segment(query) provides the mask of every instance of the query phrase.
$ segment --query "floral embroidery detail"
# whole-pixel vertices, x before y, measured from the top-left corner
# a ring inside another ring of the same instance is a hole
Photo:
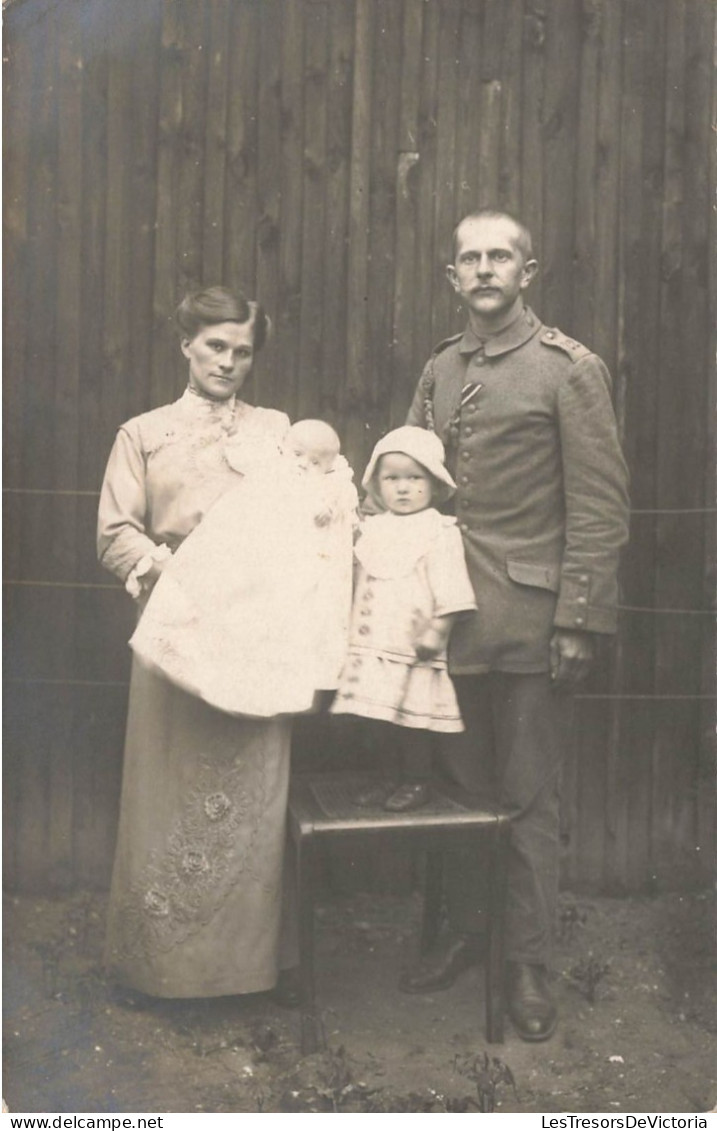
[[[171,950],[210,922],[237,884],[254,878],[254,862],[261,851],[261,835],[267,803],[266,758],[260,754],[250,760],[237,756],[235,722],[227,717],[227,726],[214,735],[213,749],[198,756],[196,773],[161,850],[155,851],[115,911],[113,958],[119,963]]]
[[[204,801],[204,810],[209,820],[214,821],[218,821],[224,818],[229,811],[232,803],[225,793],[219,792],[207,795]]]
[[[187,874],[198,874],[207,872],[209,869],[209,864],[206,855],[200,851],[188,850],[184,855],[182,859],[182,870]]]
[[[158,916],[165,916],[169,914],[169,902],[165,894],[155,889],[151,889],[146,892],[143,902],[146,909],[150,914]]]

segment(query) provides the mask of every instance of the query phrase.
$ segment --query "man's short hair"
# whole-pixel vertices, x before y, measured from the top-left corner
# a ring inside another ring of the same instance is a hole
[[[526,261],[533,257],[532,235],[527,226],[514,215],[504,210],[489,208],[481,208],[463,216],[454,229],[452,237],[452,248],[453,260],[455,261],[457,250],[457,238],[460,227],[467,221],[485,219],[505,219],[514,224],[517,230],[517,243]]]

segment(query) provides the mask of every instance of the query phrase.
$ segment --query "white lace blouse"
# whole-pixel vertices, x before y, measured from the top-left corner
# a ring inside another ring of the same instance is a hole
[[[99,503],[97,540],[99,561],[124,582],[144,557],[156,555],[157,547],[165,545],[173,551],[201,520],[209,506],[255,463],[278,451],[290,424],[288,416],[275,410],[253,407],[233,398],[226,402],[211,401],[188,388],[179,400],[129,420],[120,427],[108,461]]]

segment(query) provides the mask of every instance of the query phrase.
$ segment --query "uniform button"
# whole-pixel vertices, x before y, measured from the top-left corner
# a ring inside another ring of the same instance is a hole
[[[586,605],[587,603],[587,598],[583,596],[581,596],[577,598],[577,604],[582,605]]]
[[[478,354],[474,359],[474,364],[481,366],[486,364],[487,359],[484,354]]]
[[[462,458],[465,460],[470,460],[471,456],[470,452],[465,450],[461,453]]]
[[[362,658],[358,656],[354,656],[352,662],[353,668],[359,668],[362,664]]]
[[[582,574],[584,575],[580,575],[579,580],[581,583],[586,584],[588,583],[589,579],[588,575]]]
[[[364,600],[369,600],[373,599],[374,594],[373,593],[370,589],[366,589],[368,590],[365,590],[363,596]]]
[[[464,435],[468,437],[472,435],[472,430],[469,426],[464,429]]]
[[[469,531],[469,525],[466,523],[461,523],[460,525],[460,529],[465,532]]]
[[[582,625],[585,623],[585,619],[582,617],[576,617],[575,620],[575,624],[578,625]]]
[[[461,477],[461,483],[465,485],[469,483],[470,479],[468,475],[464,475],[462,476]]]
[[[360,615],[363,616],[370,616],[372,612],[371,609],[367,608],[362,608],[360,611]]]
[[[367,624],[363,624],[359,626],[358,632],[362,635],[366,635],[370,634],[371,629]]]
[[[460,506],[464,509],[465,509],[469,508],[470,504],[469,500],[465,499],[461,499],[460,502]]]
[[[476,406],[472,403],[467,406],[469,412],[474,413],[476,410]]]

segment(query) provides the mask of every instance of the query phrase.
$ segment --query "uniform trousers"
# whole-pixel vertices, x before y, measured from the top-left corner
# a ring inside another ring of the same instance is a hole
[[[507,960],[535,964],[549,964],[557,909],[560,833],[558,788],[561,765],[567,748],[572,718],[572,696],[553,691],[548,673],[524,674],[493,672],[481,675],[453,677],[466,731],[460,734],[439,736],[439,755],[443,768],[453,780],[471,792],[490,795],[513,815],[508,853],[505,952]],[[490,879],[483,862],[470,849],[447,851],[444,857],[444,888],[449,925],[460,933],[481,932],[483,927],[486,887]]]

